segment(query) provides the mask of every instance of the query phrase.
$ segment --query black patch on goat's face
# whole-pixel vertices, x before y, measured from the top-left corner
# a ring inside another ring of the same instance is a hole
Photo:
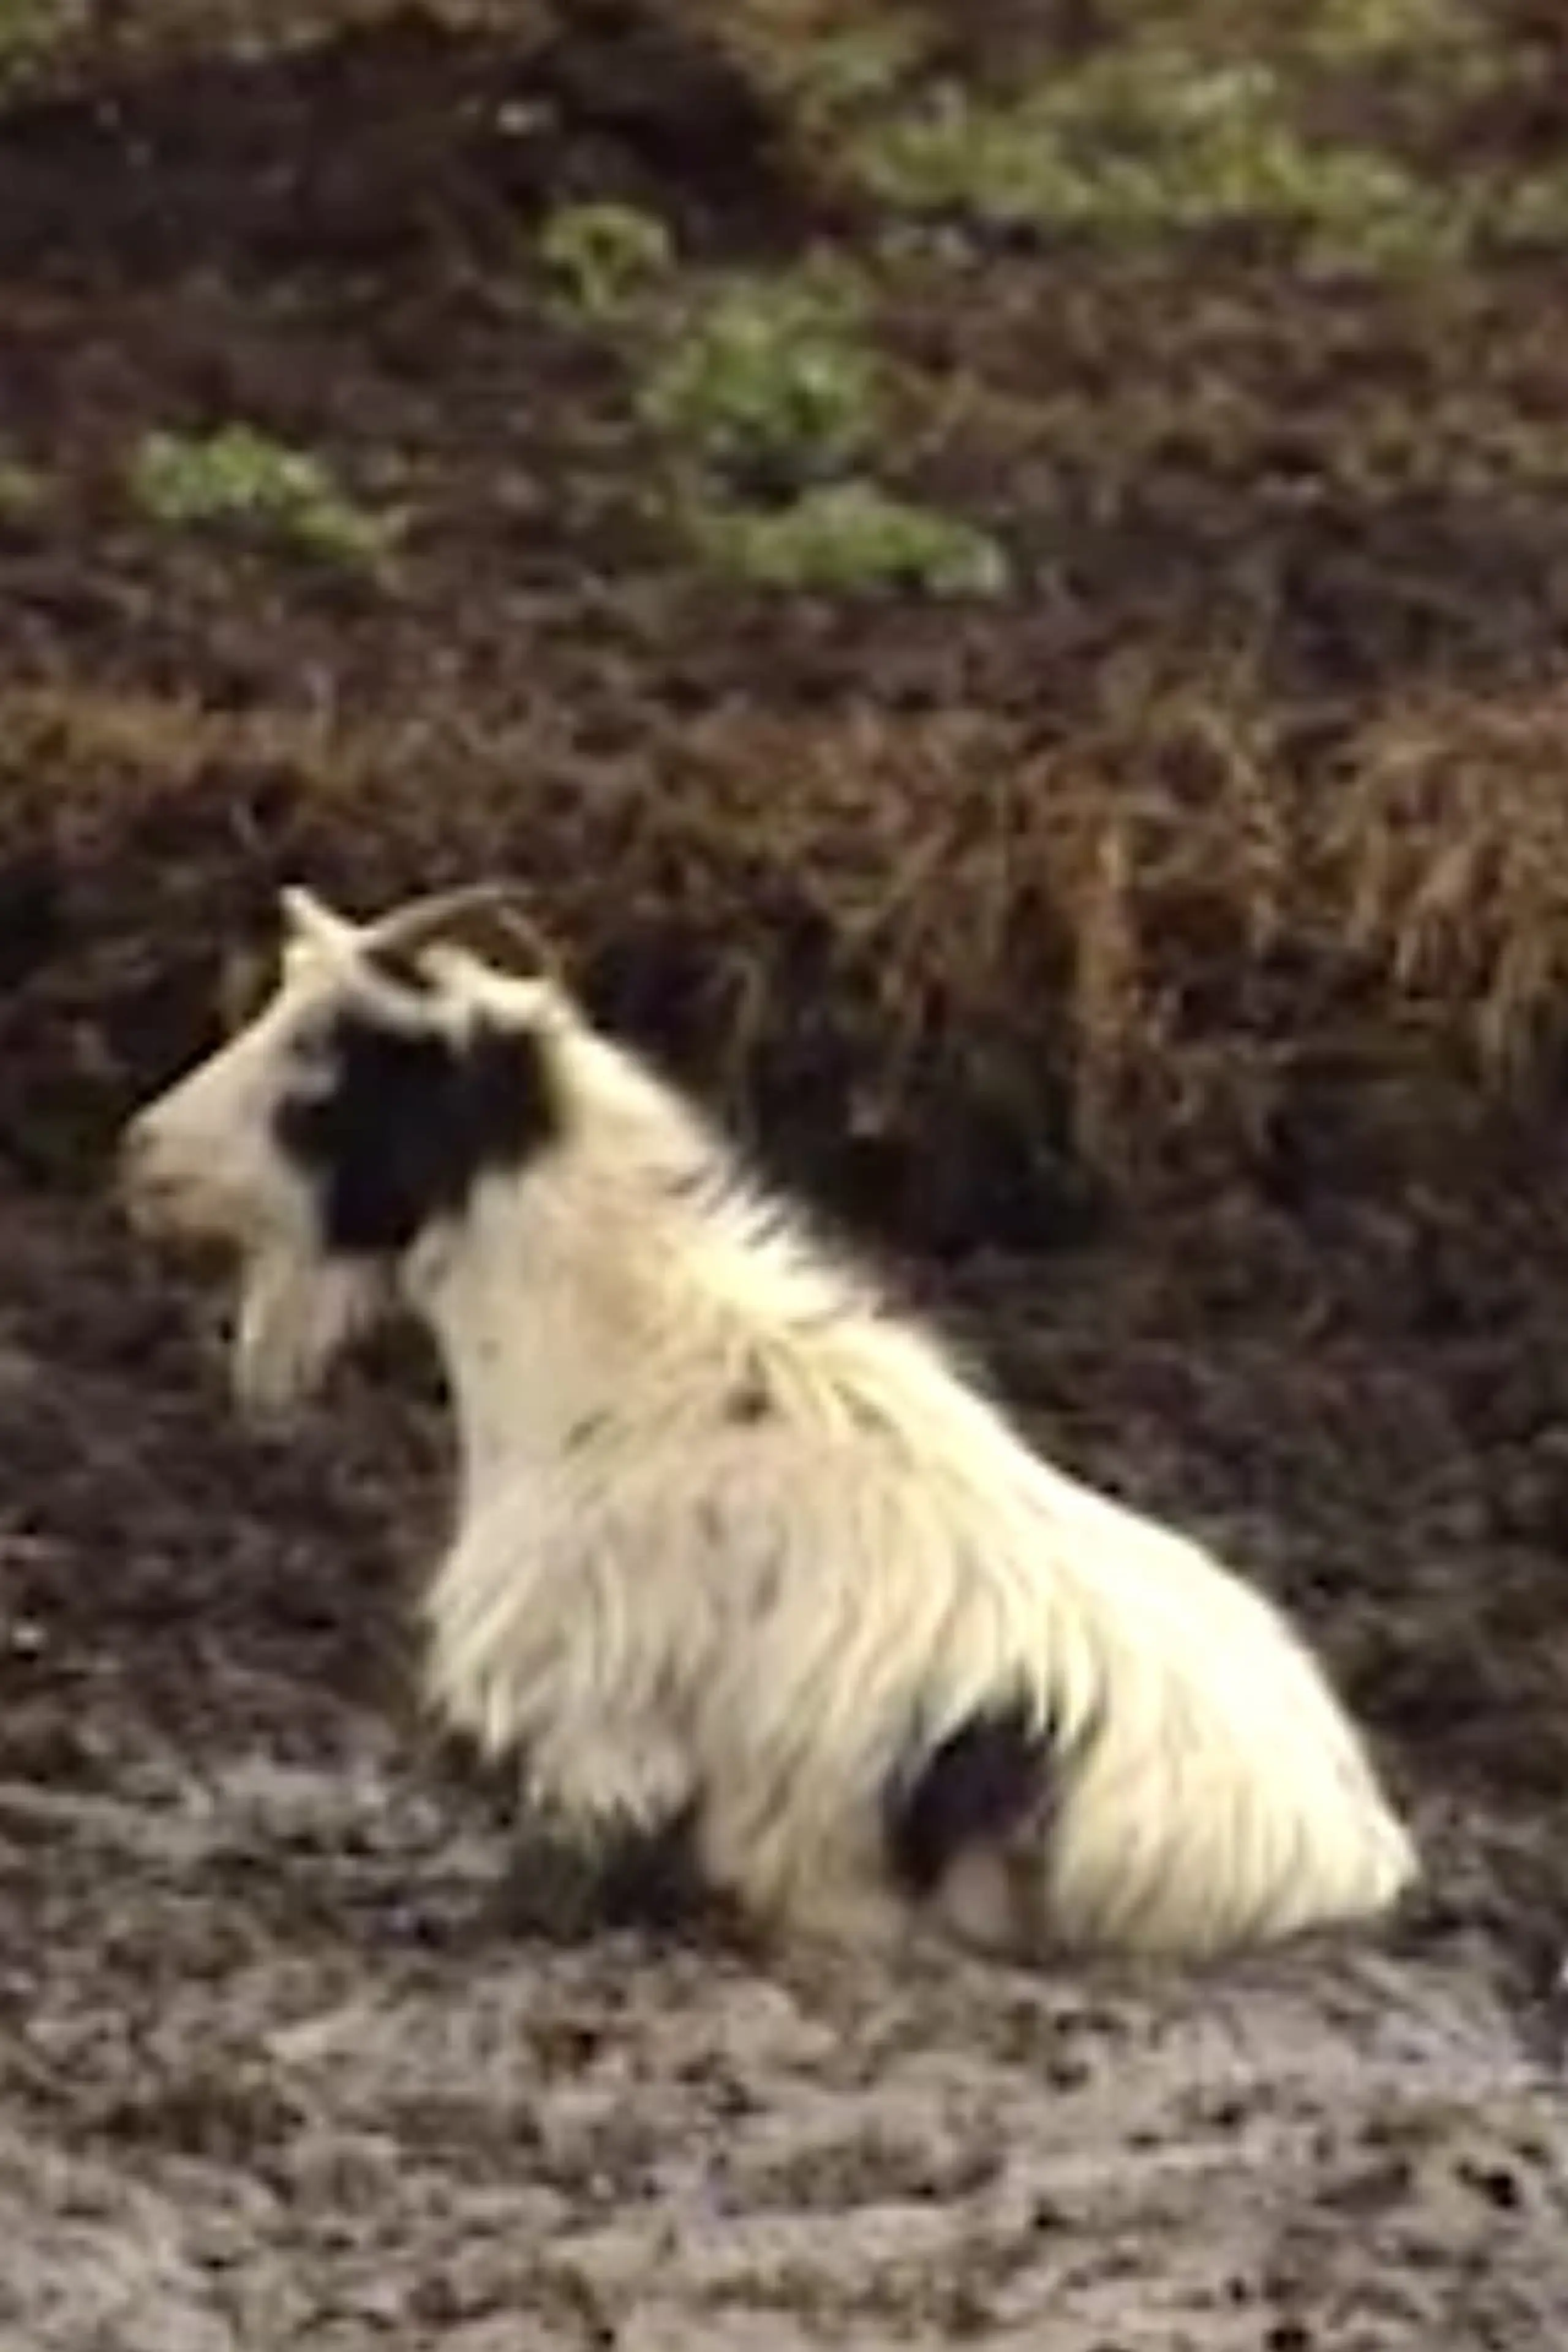
[[[998,1845],[1041,1805],[1047,1794],[1052,1756],[1048,1731],[1021,1701],[976,1713],[919,1758],[891,1790],[885,1815],[889,1859],[897,1880],[910,1895],[921,1900],[933,1895],[959,1854],[976,1844]]]
[[[333,1019],[320,1047],[321,1071],[313,1074],[310,1091],[286,1097],[275,1116],[278,1146],[310,1181],[318,1197],[322,1244],[331,1252],[355,1256],[399,1255],[433,1221],[460,1214],[484,1175],[517,1171],[551,1145],[560,1134],[560,1116],[544,1045],[529,1029],[482,1021],[460,1040],[429,1030],[404,1030],[361,1012],[343,1011]]]

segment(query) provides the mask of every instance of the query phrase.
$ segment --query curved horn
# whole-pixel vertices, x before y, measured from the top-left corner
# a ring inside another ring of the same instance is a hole
[[[279,892],[279,902],[285,930],[292,937],[324,948],[340,950],[353,944],[358,935],[354,927],[311,890],[300,884],[285,884]]]
[[[558,971],[558,960],[533,917],[521,885],[505,878],[458,887],[407,901],[369,927],[362,942],[370,952],[413,958],[425,947],[437,944],[459,947],[487,961],[514,970],[521,968],[553,977]]]

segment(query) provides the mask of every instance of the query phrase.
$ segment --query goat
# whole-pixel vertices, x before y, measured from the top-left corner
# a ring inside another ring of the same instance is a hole
[[[1277,1607],[1193,1542],[1041,1459],[942,1342],[754,1179],[728,1139],[655,1068],[598,1030],[507,915],[516,898],[500,883],[416,901],[358,927],[301,888],[284,891],[281,971],[261,1012],[128,1125],[121,1171],[130,1213],[148,1230],[226,1240],[240,1266],[233,1373],[242,1402],[276,1408],[309,1397],[352,1336],[391,1309],[421,1318],[437,1342],[459,1427],[458,1527],[423,1597],[428,1701],[443,1724],[519,1773],[531,1801],[592,1850],[686,1824],[701,1880],[763,1929],[885,1948],[926,1933],[1015,1960],[1095,1948],[1196,1957],[1385,1912],[1416,1874],[1416,1854],[1325,1675]]]

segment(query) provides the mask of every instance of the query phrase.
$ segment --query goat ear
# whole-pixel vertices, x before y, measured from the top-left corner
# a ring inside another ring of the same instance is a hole
[[[340,951],[353,944],[357,935],[354,927],[303,886],[285,886],[279,892],[279,906],[285,931],[290,941]]]

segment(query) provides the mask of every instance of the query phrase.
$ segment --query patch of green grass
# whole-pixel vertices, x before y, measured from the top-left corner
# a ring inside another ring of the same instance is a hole
[[[924,40],[921,28],[912,20],[887,18],[830,32],[792,45],[774,67],[774,79],[801,120],[810,126],[827,127],[892,94],[917,66]]]
[[[365,510],[343,492],[322,460],[308,452],[291,448],[244,424],[232,424],[205,436],[162,431],[148,433],[133,455],[129,478],[132,494],[143,512],[168,527],[227,527],[254,531],[349,568],[374,569],[389,553],[397,530],[396,519]]]
[[[1007,560],[996,542],[976,527],[891,495],[865,475],[862,464],[883,422],[883,371],[872,336],[863,280],[841,266],[812,261],[780,276],[733,276],[700,289],[684,301],[637,404],[667,450],[671,485],[666,505],[703,559],[729,574],[763,586],[844,593],[905,590],[939,597],[997,596],[1011,584]]]
[[[867,446],[878,423],[879,370],[852,283],[841,275],[810,268],[781,277],[731,278],[696,303],[657,362],[638,400],[641,414],[673,448],[714,470],[735,490],[777,496],[841,473]]]
[[[1465,257],[1480,239],[1531,241],[1549,233],[1559,205],[1552,173],[1527,191],[1506,161],[1460,184],[1421,160],[1431,127],[1457,118],[1481,92],[1541,69],[1459,0],[1330,0],[1267,16],[1251,0],[1199,0],[1181,10],[1166,0],[1123,0],[1105,41],[1081,56],[1041,61],[1013,94],[985,92],[948,78],[911,88],[909,78],[844,121],[841,146],[855,176],[898,215],[956,218],[1122,246],[1179,241],[1221,231],[1262,230],[1312,260],[1378,270],[1439,267]],[[1381,109],[1399,130],[1374,139],[1324,128],[1356,112],[1371,75],[1382,79]]]
[[[669,276],[676,260],[675,245],[668,226],[657,215],[635,206],[606,201],[562,205],[548,217],[539,236],[540,256],[574,309],[591,320],[606,320],[619,317],[637,297]]]
[[[1293,0],[1290,7],[1261,7],[1258,0],[1106,0],[1097,13],[1107,39],[1121,48],[1178,39],[1194,52],[1216,59],[1225,56],[1266,54],[1355,64],[1471,47],[1486,32],[1485,0]]]
[[[778,588],[848,593],[882,589],[911,589],[935,597],[992,597],[1006,593],[1011,573],[1005,552],[991,537],[973,525],[889,496],[868,481],[850,479],[808,489],[786,508],[760,511],[710,509],[691,517],[692,530],[703,551],[723,569],[753,583]]]
[[[917,107],[859,134],[858,166],[874,191],[897,206],[1127,241],[1183,235],[1250,224],[1285,229],[1327,257],[1385,262],[1441,255],[1463,236],[1464,217],[1449,191],[1432,188],[1394,156],[1373,148],[1307,139],[1292,121],[1289,92],[1280,73],[1259,58],[1212,63],[1163,37],[1103,52],[1005,103],[988,102],[952,83],[935,89]]]
[[[61,37],[80,20],[81,10],[69,0],[0,0],[0,72],[14,62],[32,58],[54,38]]]
[[[1298,38],[1310,53],[1324,60],[1346,65],[1400,59],[1471,46],[1472,28],[1465,7],[1452,0],[1316,0],[1316,5],[1300,12]]]

